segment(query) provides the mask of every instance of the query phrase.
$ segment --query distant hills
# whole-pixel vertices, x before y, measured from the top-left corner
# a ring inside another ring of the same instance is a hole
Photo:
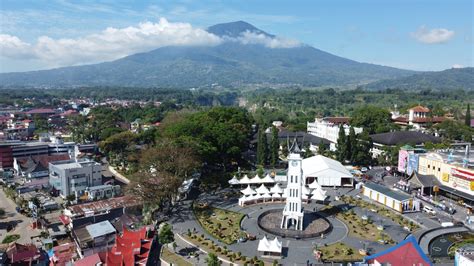
[[[234,87],[258,85],[271,86],[309,86],[313,87],[326,86],[354,86],[387,79],[405,78],[417,72],[354,61],[334,55],[304,44],[298,44],[283,48],[277,45],[283,41],[279,37],[265,32],[243,21],[213,25],[206,30],[225,40],[216,46],[171,46],[159,48],[150,52],[135,54],[114,61],[89,65],[66,67],[48,70],[0,74],[0,85],[9,86],[83,86],[106,85],[185,88],[196,87],[206,87],[216,85]],[[243,42],[248,35],[255,37],[260,41],[267,41],[270,45],[257,42]]]
[[[404,77],[393,79],[374,82],[363,87],[368,89],[379,90],[389,89],[420,90],[426,89],[441,90],[454,90],[459,89],[470,90],[474,90],[474,67],[468,67],[466,68],[454,68],[436,72],[424,72]]]

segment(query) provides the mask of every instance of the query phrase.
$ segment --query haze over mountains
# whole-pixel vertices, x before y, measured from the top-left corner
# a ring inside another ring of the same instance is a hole
[[[215,46],[172,46],[162,47],[148,52],[131,55],[114,61],[90,65],[68,67],[46,70],[16,73],[0,73],[0,86],[92,86],[97,85],[183,88],[200,87],[208,87],[216,84],[231,87],[238,87],[250,85],[322,87],[320,86],[351,87],[373,83],[367,87],[379,89],[390,87],[396,87],[400,84],[409,89],[412,84],[418,83],[420,78],[427,80],[426,84],[439,85],[444,75],[467,75],[449,79],[449,88],[472,88],[473,73],[472,69],[455,69],[443,72],[424,73],[359,62],[337,56],[304,44],[267,33],[243,21],[213,25],[206,30],[223,40]]]

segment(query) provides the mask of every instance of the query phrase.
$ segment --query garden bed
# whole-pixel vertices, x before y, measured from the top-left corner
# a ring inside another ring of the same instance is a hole
[[[362,261],[363,257],[358,251],[351,247],[343,243],[337,243],[321,247],[317,249],[322,253],[321,258],[324,262],[347,262]]]
[[[5,244],[14,242],[18,240],[19,238],[20,240],[20,235],[16,234],[11,234],[13,235],[8,235],[3,239],[2,244]]]
[[[379,230],[370,218],[365,220],[358,216],[354,211],[350,210],[345,211],[339,208],[334,206],[330,206],[323,209],[322,211],[328,215],[333,215],[344,223],[347,227],[349,236],[357,238],[375,242],[379,241],[388,244],[394,244],[394,241],[390,238],[391,237],[382,231],[384,230]]]
[[[189,262],[185,260],[185,259],[178,255],[173,252],[166,247],[163,247],[162,252],[160,257],[165,261],[174,265],[181,266],[192,266],[192,263]]]
[[[240,223],[244,216],[243,214],[222,209],[212,207],[195,203],[193,206],[194,215],[195,215],[200,225],[212,236],[222,242],[226,244],[231,244],[237,241],[245,233],[240,230]]]
[[[405,218],[401,215],[391,210],[380,205],[367,202],[361,199],[357,199],[349,196],[344,196],[340,198],[344,202],[351,205],[357,206],[364,209],[373,210],[379,215],[387,218],[398,224],[403,228],[407,227],[411,232],[415,231],[421,227],[419,225]]]

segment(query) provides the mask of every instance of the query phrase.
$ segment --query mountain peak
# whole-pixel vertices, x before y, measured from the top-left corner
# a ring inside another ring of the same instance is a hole
[[[269,34],[244,21],[234,21],[236,22],[232,22],[217,24],[212,26],[207,29],[208,32],[216,35],[221,37],[225,36],[232,37],[237,37],[242,34],[242,33],[247,31],[259,34],[263,34],[269,37],[274,37],[274,35]]]

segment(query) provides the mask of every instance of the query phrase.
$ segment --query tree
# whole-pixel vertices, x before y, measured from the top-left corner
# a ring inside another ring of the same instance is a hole
[[[471,127],[471,119],[470,104],[468,103],[466,111],[465,120],[465,125]]]
[[[351,126],[349,131],[349,135],[346,140],[346,146],[345,144],[346,152],[345,150],[346,160],[353,162],[354,153],[358,152],[357,151],[358,146],[357,144],[357,140],[354,128]]]
[[[174,233],[173,233],[171,225],[165,223],[160,230],[159,235],[159,240],[160,244],[164,245],[170,243],[174,241]]]
[[[139,169],[137,173],[131,176],[132,183],[129,187],[129,193],[141,198],[145,204],[158,207],[159,210],[166,206],[171,206],[174,199],[178,193],[178,189],[182,185],[184,180],[190,177],[199,170],[201,163],[195,152],[192,148],[181,146],[167,139],[163,139],[153,147],[146,150],[141,154]]]
[[[217,266],[221,265],[221,263],[216,254],[212,253],[209,253],[207,258],[205,260],[208,266]]]
[[[438,131],[440,135],[450,140],[457,140],[471,142],[472,140],[472,135],[474,135],[474,130],[468,126],[460,122],[451,120],[446,120],[441,123],[435,126],[435,127]]]
[[[260,165],[264,166],[266,164],[267,152],[267,142],[266,135],[263,129],[259,127],[258,134],[257,153],[257,164]]]
[[[276,167],[274,166],[278,163],[279,155],[279,145],[278,130],[274,125],[272,128],[272,135],[270,151],[270,155],[271,155],[270,159],[270,163],[272,167]]]
[[[346,139],[345,130],[342,124],[341,124],[339,128],[339,130],[337,142],[337,148],[336,159],[341,162],[345,162],[344,161],[347,156],[346,153],[347,149],[346,146],[347,144]]]
[[[395,129],[396,127],[391,120],[391,116],[390,112],[383,108],[378,107],[370,105],[368,105],[355,110],[350,121],[350,125],[357,127],[362,127],[370,134],[381,133],[390,131],[391,129]]]
[[[357,165],[371,165],[372,163],[372,157],[371,150],[373,146],[373,143],[369,135],[366,131],[363,131],[359,136],[357,143],[357,148],[353,158],[353,163]]]
[[[326,146],[321,138],[319,145],[318,146],[318,154],[325,156],[327,152],[327,150]]]

